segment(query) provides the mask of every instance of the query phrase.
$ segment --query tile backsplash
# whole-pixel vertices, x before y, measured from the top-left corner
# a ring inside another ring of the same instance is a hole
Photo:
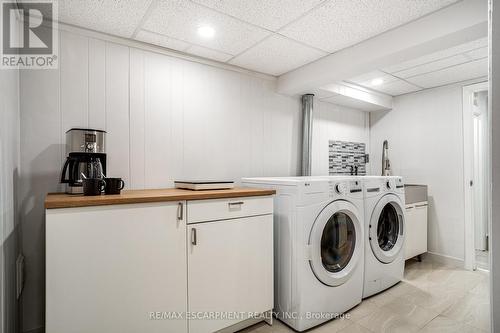
[[[351,166],[358,166],[358,175],[366,175],[366,153],[365,151],[366,147],[365,143],[347,142],[343,141],[329,140],[329,175],[351,175]]]

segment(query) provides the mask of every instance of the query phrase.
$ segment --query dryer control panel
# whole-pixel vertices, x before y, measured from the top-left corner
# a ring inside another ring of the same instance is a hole
[[[397,192],[401,192],[404,191],[404,186],[403,181],[401,177],[390,177],[385,180],[385,186],[387,191]]]
[[[381,193],[391,192],[400,193],[404,193],[404,185],[402,177],[391,176],[387,177],[375,177],[368,179],[365,183],[365,195],[369,197],[371,196],[375,196]]]

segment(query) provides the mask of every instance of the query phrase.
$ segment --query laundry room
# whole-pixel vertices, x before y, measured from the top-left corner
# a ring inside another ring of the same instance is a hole
[[[500,237],[500,176],[500,124],[496,116],[500,97],[500,13],[491,0],[99,0],[1,0],[0,125],[0,225],[1,229],[0,333],[121,333],[152,332],[193,333],[232,332],[257,333],[311,332],[500,332],[500,249],[494,241]]]

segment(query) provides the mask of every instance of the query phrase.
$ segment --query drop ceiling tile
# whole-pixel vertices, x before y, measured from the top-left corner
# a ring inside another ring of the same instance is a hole
[[[461,54],[458,55],[452,56],[417,66],[402,71],[401,70],[392,74],[400,78],[406,78],[414,76],[428,73],[450,67],[455,66],[472,60]]]
[[[320,49],[330,52],[334,52],[362,41],[393,28],[418,18],[453,3],[458,0],[383,0],[366,0],[362,1],[344,0],[332,0],[314,9],[309,13],[283,29],[280,33],[284,35]]]
[[[186,0],[157,1],[157,6],[151,11],[151,15],[147,18],[143,25],[144,29],[191,43],[229,54],[235,55],[250,47],[270,34],[268,31],[248,24],[241,21]],[[203,38],[197,34],[197,29],[201,26],[212,26],[215,30],[215,36],[210,39]]]
[[[131,37],[153,0],[87,0],[83,1],[79,0],[58,0],[59,12],[59,21],[78,26],[128,38]]]
[[[474,60],[488,57],[488,47],[486,46],[487,47],[482,47],[468,52],[464,54],[465,56],[471,60]]]
[[[303,45],[299,43],[279,35],[273,35],[230,61],[229,63],[256,71],[273,75],[280,75],[308,63],[320,58],[327,54],[317,50]]]
[[[141,29],[138,33],[135,39],[141,41],[152,44],[180,51],[184,51],[191,45],[183,41],[178,40],[165,36],[147,31]]]
[[[368,89],[393,96],[395,96],[416,91],[423,89],[391,75],[389,75],[380,71],[374,71],[367,73],[348,80],[346,82],[355,84]],[[381,79],[384,81],[380,84],[376,85],[371,84],[373,79]]]
[[[488,63],[487,59],[480,59],[434,72],[409,78],[407,80],[409,82],[425,88],[430,88],[439,86],[463,81],[476,78],[487,76],[488,70]]]
[[[247,0],[192,0],[197,3],[212,8],[216,10],[235,17],[247,22],[260,26],[273,31],[277,30],[322,2],[324,0],[255,0],[251,1]]]
[[[392,76],[380,71],[373,71],[368,73],[357,76],[346,81],[351,82],[357,84],[370,89],[375,89],[379,86],[377,85],[373,85],[372,82],[375,79],[382,79],[383,83],[384,84],[385,84],[398,80],[396,77]]]
[[[396,96],[404,94],[418,91],[422,90],[422,88],[415,85],[409,83],[403,80],[397,80],[392,82],[391,82],[380,86],[375,89],[376,91],[387,94],[392,96]]]
[[[187,49],[186,52],[187,53],[221,62],[225,62],[234,56],[225,53],[199,46],[193,45]]]
[[[466,43],[462,44],[436,52],[420,57],[412,59],[384,68],[383,69],[384,72],[393,73],[401,71],[425,64],[429,63],[463,53],[483,47],[487,47],[488,41],[486,37],[479,39]]]

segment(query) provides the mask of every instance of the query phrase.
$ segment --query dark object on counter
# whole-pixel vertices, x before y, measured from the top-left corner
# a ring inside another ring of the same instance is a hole
[[[106,173],[106,164],[105,141],[106,132],[101,130],[93,129],[86,129],[74,128],[66,131],[66,148],[67,158],[62,170],[61,175],[60,182],[66,184],[66,193],[71,194],[79,194],[83,193],[83,178],[104,178]]]
[[[104,191],[106,186],[106,182],[104,179],[100,178],[87,178],[82,180],[83,188],[83,194],[86,196],[94,196],[101,195]]]
[[[120,178],[106,178],[105,180],[106,184],[105,189],[105,194],[120,194],[125,185],[124,181]]]

